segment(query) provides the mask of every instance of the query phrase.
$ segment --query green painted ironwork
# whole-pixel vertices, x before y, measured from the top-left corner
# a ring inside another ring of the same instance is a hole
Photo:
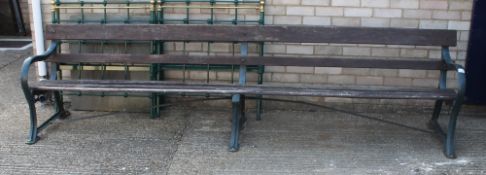
[[[80,24],[91,23],[111,24],[112,23],[123,23],[127,24],[134,23],[167,24],[227,24],[231,25],[248,24],[255,24],[264,25],[264,0],[158,0],[136,1],[129,0],[111,1],[106,0],[98,1],[75,1],[52,0],[52,23],[76,23]],[[73,50],[77,44],[77,52],[81,53],[91,49],[101,53],[108,52],[106,48],[113,45],[117,45],[123,48],[127,54],[130,46],[147,44],[147,53],[154,54],[163,54],[166,49],[164,46],[175,43],[165,43],[161,41],[91,41],[81,40],[79,41],[60,41],[59,45],[66,44]],[[149,79],[156,81],[164,80],[164,70],[181,70],[183,75],[181,82],[186,82],[186,73],[191,70],[206,71],[206,82],[210,83],[210,71],[226,71],[231,72],[231,83],[234,83],[233,75],[240,67],[236,65],[231,66],[215,65],[196,65],[174,64],[152,64],[147,66],[149,74]],[[152,104],[151,113],[152,117],[157,117],[160,113],[160,108],[155,107],[161,105],[164,101],[163,94],[154,93],[149,95]],[[264,66],[247,66],[248,71],[258,73],[258,84],[262,84],[263,80]],[[219,19],[216,13],[216,9],[233,10],[233,19]],[[243,12],[239,9],[250,9],[254,8],[257,15],[257,19],[248,19],[240,17]],[[207,20],[191,14],[191,9],[205,9],[209,12]],[[134,66],[137,67],[143,67],[143,65],[108,65],[122,67],[124,72],[124,79],[130,79],[130,68]],[[85,65],[69,65],[73,71],[78,73],[77,78],[81,79]],[[99,78],[106,79],[107,64],[89,65],[92,66],[97,66],[101,74]],[[80,92],[75,95],[102,96],[120,96],[120,94],[102,93],[83,93]],[[263,55],[264,51],[264,43],[257,43],[257,54]],[[183,15],[171,15],[172,10],[180,10],[184,10]],[[182,42],[182,52],[186,54],[190,53],[186,49],[187,42]],[[68,18],[61,18],[61,13],[72,14],[80,13]],[[212,43],[208,41],[206,53],[211,54]],[[261,99],[257,103],[258,119],[261,109]],[[127,93],[123,93],[123,97],[132,96],[141,96]],[[235,54],[235,47],[236,43],[232,43],[232,54]],[[135,10],[145,10],[147,13],[136,13]],[[118,10],[116,13],[108,10]],[[99,49],[92,49],[93,46]]]

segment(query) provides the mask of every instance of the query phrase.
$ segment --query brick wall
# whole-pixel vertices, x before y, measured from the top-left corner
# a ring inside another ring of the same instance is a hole
[[[465,59],[472,4],[472,0],[268,0],[266,20],[268,24],[319,25],[324,25],[366,27],[387,27],[433,29],[444,29],[459,30],[457,47],[452,49],[452,57],[463,65]],[[341,68],[307,68],[285,67],[270,67],[266,70],[272,74],[266,78],[275,81],[300,82],[304,83],[315,82],[354,84],[420,86],[436,86],[438,73],[434,71],[388,70],[353,69]],[[285,53],[290,54],[323,55],[369,57],[390,57],[394,58],[405,57],[411,57],[419,59],[440,59],[440,48],[422,47],[382,46],[376,45],[338,45],[334,44],[314,45],[298,44],[300,45],[269,45],[266,53],[277,54]]]
[[[464,64],[466,54],[472,4],[473,0],[266,0],[265,18],[266,24],[291,25],[307,25],[373,27],[387,27],[433,29],[444,29],[459,30],[458,37],[458,46],[452,49],[452,56],[459,64]],[[291,66],[283,67],[276,67],[268,66],[264,78],[264,82],[281,83],[294,83],[317,84],[321,83],[371,85],[387,85],[433,87],[437,86],[439,73],[435,71],[368,69],[296,67]],[[428,47],[368,45],[345,44],[296,44],[266,43],[265,50],[266,55],[336,56],[350,56],[363,58],[372,57],[393,58],[440,59],[440,47]],[[170,78],[180,78],[184,76],[191,79],[201,80],[206,78],[206,73],[195,71],[183,74],[179,71],[168,71],[166,75]],[[227,54],[234,51],[230,44],[210,44],[212,54]],[[185,46],[185,50],[190,50],[192,54],[204,54],[208,46],[202,43],[192,43]],[[209,78],[213,81],[226,81],[230,79],[232,74],[225,72],[211,72]],[[183,51],[181,43],[166,43],[167,51],[178,52]],[[43,0],[44,6],[45,20],[50,22],[50,1]],[[217,10],[217,18],[231,18],[232,10]],[[198,14],[206,19],[208,10],[191,10],[191,14]],[[180,10],[172,10],[168,16],[181,16],[186,11]],[[257,14],[248,9],[248,15],[244,15],[240,18],[257,18]],[[63,18],[69,18],[77,15],[76,12],[64,12],[69,15]],[[256,81],[256,75],[250,75],[249,81]],[[109,13],[116,15],[119,11],[114,10]],[[452,81],[455,75],[451,73],[449,76]],[[334,101],[333,97],[325,101]],[[257,50],[255,45],[251,50]],[[91,13],[100,13],[95,11]],[[237,76],[236,72],[233,76]]]

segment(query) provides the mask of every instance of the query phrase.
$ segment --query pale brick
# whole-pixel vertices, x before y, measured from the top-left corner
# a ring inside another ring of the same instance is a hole
[[[364,76],[357,76],[357,84],[364,85],[383,85],[383,77]]]
[[[433,88],[437,87],[438,83],[438,80],[434,79],[413,79],[412,84],[413,86],[422,87],[435,87]]]
[[[391,0],[390,5],[391,8],[410,9],[418,9],[419,7],[419,0]]]
[[[284,45],[270,44],[266,44],[264,48],[265,48],[265,52],[268,53],[285,53],[286,49],[286,46]]]
[[[429,20],[420,20],[419,28],[424,29],[447,29],[448,27],[448,22],[446,21]]]
[[[426,58],[428,54],[427,50],[410,49],[401,49],[400,54],[402,57],[417,58]]]
[[[365,75],[369,75],[370,69],[368,68],[342,68],[342,74],[347,75],[361,75],[361,76]]]
[[[399,77],[416,78],[425,78],[426,76],[426,71],[424,70],[417,70],[401,69],[403,70],[399,70]]]
[[[445,10],[448,9],[448,1],[442,0],[420,0],[420,9],[441,9]]]
[[[230,44],[226,43],[211,43],[210,48],[211,51],[216,52],[229,52],[230,50],[230,46],[231,48]]]
[[[344,9],[340,7],[316,7],[316,16],[343,16],[344,14]]]
[[[328,77],[328,81],[329,83],[340,84],[355,84],[355,80],[356,78],[355,76],[345,75],[329,75]]]
[[[461,13],[461,18],[462,20],[466,20],[470,21],[472,17],[472,13],[470,11],[466,11]]]
[[[391,19],[391,27],[402,28],[418,28],[419,26],[419,20],[413,19]]]
[[[387,86],[411,86],[412,84],[412,78],[406,78],[390,77],[384,77],[384,85]]]
[[[341,55],[343,54],[342,47],[328,46],[316,46],[315,49],[316,54],[323,55],[335,55],[333,56]]]
[[[310,73],[310,74],[314,73],[314,67],[306,67],[290,66],[286,66],[286,72],[289,73]]]
[[[380,8],[389,7],[390,1],[391,0],[362,0],[361,5],[363,7],[376,7]]]
[[[274,20],[273,16],[269,16],[267,14],[264,18],[265,22],[265,24],[275,24],[273,18]]]
[[[331,18],[329,17],[310,16],[304,16],[303,19],[303,24],[308,25],[327,25],[325,26],[331,25]]]
[[[164,74],[165,78],[170,79],[182,79],[184,74],[183,71],[175,70],[167,70],[163,72],[165,73]],[[187,73],[185,74],[186,78],[189,78],[189,74]]]
[[[202,49],[202,44],[200,43],[196,43],[198,42],[192,43],[192,42],[190,43],[186,43],[185,46],[186,51],[201,51]],[[181,49],[183,49],[184,46],[183,45]]]
[[[313,16],[314,14],[314,7],[295,6],[290,6],[288,7],[287,8],[287,15],[300,15],[305,16],[305,15],[309,16]]]
[[[372,48],[371,53],[372,56],[387,57],[398,57],[400,55],[400,51],[399,49],[391,48]]]
[[[302,0],[302,5],[307,5],[322,6],[329,6],[330,4],[330,0]]]
[[[264,9],[267,10],[264,12],[268,15],[284,15],[286,14],[286,10],[285,6],[268,6]]]
[[[460,51],[462,52],[458,52],[456,60],[465,61],[467,57],[467,52],[465,51]]]
[[[332,6],[342,6],[355,7],[359,7],[360,5],[360,0],[332,0]]]
[[[275,16],[274,19],[274,24],[294,24],[294,25],[298,24],[302,24],[302,17],[298,16]]]
[[[371,49],[369,48],[365,48],[349,47],[344,47],[343,50],[343,55],[361,56],[369,56],[371,53]]]
[[[468,45],[469,43],[468,42],[458,41],[457,44],[456,48],[459,50],[467,50]]]
[[[277,82],[288,82],[290,83],[295,82],[299,82],[299,76],[298,74],[282,73],[272,73],[272,81]]]
[[[315,74],[328,74],[337,75],[342,73],[342,69],[344,68],[330,67],[315,67]]]
[[[389,27],[390,25],[390,21],[389,19],[381,18],[362,18],[361,21],[361,26],[368,27]]]
[[[327,81],[328,77],[326,75],[320,74],[322,75],[306,74],[300,74],[300,82],[305,83],[327,83]]]
[[[448,25],[448,29],[455,30],[469,30],[470,28],[471,23],[467,21],[449,21]]]
[[[300,2],[300,0],[273,0],[272,3],[272,4],[277,5],[298,5]]]
[[[462,1],[452,1],[448,2],[450,3],[449,9],[452,10],[471,10],[472,8],[472,2],[474,1],[470,0],[464,0]]]
[[[394,69],[371,69],[370,71],[370,75],[373,76],[379,76],[390,77],[394,77],[398,76],[398,70]]]
[[[288,45],[287,48],[287,53],[292,54],[299,54],[312,55],[313,53],[313,46],[309,46],[295,45]]]
[[[404,10],[403,15],[404,18],[409,18],[426,19],[431,19],[432,17],[432,11],[428,10]]]
[[[339,26],[360,26],[360,18],[348,18],[336,17],[332,17],[332,25]]]
[[[395,18],[399,18],[402,17],[402,10],[398,9],[374,9],[374,16],[377,17]]]
[[[439,78],[440,74],[440,71],[434,70],[430,70],[428,71],[427,72],[427,76],[425,77],[430,78]]]
[[[197,80],[207,80],[208,74],[206,71],[189,71],[189,73],[190,79]],[[209,74],[209,79],[212,80],[216,79],[216,72],[212,71],[210,71]]]
[[[461,13],[457,11],[434,11],[432,16],[434,20],[435,19],[442,19],[453,20],[457,20],[461,19]]]
[[[368,8],[345,8],[344,11],[344,16],[353,17],[371,17],[372,15],[372,10]]]
[[[468,31],[459,31],[459,40],[462,41],[466,41],[470,38],[469,37],[470,32]]]
[[[236,76],[237,77],[236,73],[231,74],[233,73],[230,72],[227,72],[220,71],[216,72],[216,74],[217,80],[226,81],[230,81],[232,78],[233,76],[233,81],[237,81],[237,80]]]
[[[265,72],[286,72],[285,66],[265,66]]]

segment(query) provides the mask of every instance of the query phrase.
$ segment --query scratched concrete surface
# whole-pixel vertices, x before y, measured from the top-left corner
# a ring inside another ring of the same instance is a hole
[[[21,60],[29,52],[12,54],[0,53],[0,90],[0,174],[346,174],[486,174],[486,111],[477,107],[468,107],[461,115],[458,127],[457,160],[446,159],[441,152],[441,145],[425,126],[431,110],[387,110],[374,107],[358,112],[345,105],[336,105],[337,110],[329,108],[316,108],[303,111],[291,110],[266,110],[263,121],[255,121],[253,112],[248,112],[249,120],[241,137],[241,150],[235,154],[227,152],[230,127],[229,115],[230,111],[218,109],[190,109],[181,107],[165,110],[161,119],[149,119],[149,115],[144,113],[113,113],[73,111],[69,119],[56,122],[41,134],[42,139],[36,144],[30,146],[25,144],[28,129],[27,108],[19,88],[18,77]],[[41,116],[44,120],[51,106],[38,105]]]

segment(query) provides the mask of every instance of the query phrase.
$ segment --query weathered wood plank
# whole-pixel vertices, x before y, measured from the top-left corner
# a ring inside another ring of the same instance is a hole
[[[374,44],[397,45],[441,46],[455,46],[457,42],[457,31],[447,30],[415,29],[350,27],[301,26],[251,25],[244,26],[218,25],[161,25],[139,24],[112,24],[108,25],[94,24],[51,24],[46,26],[45,38],[51,40],[151,40],[174,41],[204,41],[227,42],[273,42],[296,43],[330,43],[353,44]]]
[[[443,61],[437,60],[419,60],[387,59],[372,59],[342,58],[316,57],[318,58],[303,58],[295,56],[276,57],[272,56],[252,56],[246,57],[246,61],[240,56],[199,56],[177,55],[145,55],[123,54],[59,54],[51,57],[46,61],[71,64],[84,63],[111,63],[134,64],[150,64],[155,63],[178,64],[206,64],[229,65],[254,65],[277,66],[292,66],[315,67],[337,67],[360,68],[404,69],[433,70],[449,69],[450,70],[455,69],[452,67],[448,67]]]
[[[359,98],[373,98],[396,99],[454,99],[456,95],[455,91],[451,90],[427,89],[414,89],[382,90],[384,89],[375,90],[371,89],[329,88],[285,87],[279,86],[268,86],[264,85],[254,86],[222,85],[194,84],[170,83],[151,81],[113,81],[93,80],[89,81],[65,80],[54,81],[48,80],[44,80],[32,85],[32,87],[42,90],[82,91],[111,92],[141,92],[178,94],[185,93],[198,93],[225,94],[229,95],[234,94],[259,95],[273,95],[296,96],[315,96],[336,97]]]

